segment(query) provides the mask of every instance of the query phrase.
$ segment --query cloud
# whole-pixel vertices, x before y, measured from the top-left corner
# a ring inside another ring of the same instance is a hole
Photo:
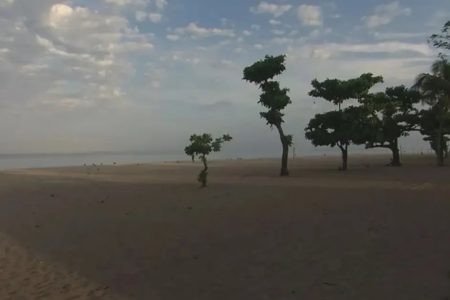
[[[135,14],[135,19],[139,22],[143,22],[147,20],[148,14],[144,11],[136,11]]]
[[[24,12],[20,6],[10,8],[7,15],[0,15],[0,34],[3,38],[1,44],[0,59],[1,76],[0,89],[2,93],[0,101],[25,108],[36,109],[53,106],[57,108],[70,107],[70,109],[85,108],[89,106],[124,103],[128,100],[126,91],[121,89],[122,82],[134,74],[134,67],[130,59],[136,53],[149,53],[154,46],[148,35],[142,34],[130,27],[127,19],[119,15],[94,11],[86,7],[59,3],[49,0],[38,4],[33,2],[22,2],[22,5],[27,5],[27,19],[34,22],[24,22]],[[19,90],[19,86],[28,86],[27,90]],[[14,82],[13,86],[6,82]]]
[[[318,59],[327,59],[345,56],[353,57],[357,54],[369,54],[373,55],[379,53],[383,53],[388,55],[399,54],[410,52],[415,57],[428,57],[434,54],[432,50],[426,43],[404,43],[391,41],[393,42],[367,43],[354,44],[338,43],[328,43],[313,45],[308,45],[303,47],[303,53],[307,53],[307,56]]]
[[[371,29],[386,25],[392,22],[396,17],[403,16],[410,16],[412,12],[411,8],[407,7],[402,7],[398,1],[395,1],[389,4],[383,4],[376,7],[373,15],[363,17],[362,19],[367,27]]]
[[[113,4],[119,6],[136,5],[145,5],[146,3],[146,1],[144,0],[102,0],[105,2],[109,4]]]
[[[271,25],[278,25],[283,24],[279,21],[274,19],[270,19],[269,22]]]
[[[153,23],[157,23],[161,22],[162,18],[162,15],[158,13],[150,13],[148,16],[149,20]]]
[[[160,10],[164,10],[167,5],[168,5],[168,1],[166,0],[154,0],[155,2],[155,6]]]
[[[167,33],[166,38],[171,41],[176,41],[180,39],[180,36],[175,34],[168,34]]]
[[[292,9],[292,5],[286,4],[285,5],[269,3],[264,1],[259,3],[256,7],[252,7],[251,6],[250,11],[255,14],[271,14],[276,18],[281,16]]]
[[[400,40],[417,38],[421,38],[422,40],[426,40],[431,34],[432,33],[420,32],[374,32],[373,35],[375,39],[380,40]]]
[[[323,20],[322,11],[320,6],[311,5],[307,5],[303,4],[298,7],[298,11],[297,12],[298,18],[303,25],[308,26],[320,26],[323,24]]]
[[[234,31],[229,29],[212,28],[208,28],[202,27],[198,25],[195,23],[191,23],[184,27],[180,27],[175,29],[174,31],[176,35],[181,36],[188,36],[192,38],[199,38],[220,37],[234,37],[235,35]]]

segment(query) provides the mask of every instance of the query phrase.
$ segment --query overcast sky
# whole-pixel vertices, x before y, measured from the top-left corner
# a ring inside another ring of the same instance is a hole
[[[236,140],[226,148],[234,155],[267,155],[281,152],[277,131],[271,131],[259,117],[258,92],[256,87],[242,81],[242,69],[267,54],[288,54],[287,71],[280,79],[283,85],[291,89],[292,104],[286,110],[286,132],[294,135],[298,154],[308,154],[315,150],[304,138],[304,128],[312,115],[329,109],[324,100],[307,97],[312,79],[355,77],[366,71],[385,76],[386,85],[410,84],[418,73],[427,71],[436,54],[426,43],[427,36],[438,31],[450,16],[449,0],[404,0],[400,1],[354,0],[316,1],[284,0],[255,1],[248,0],[0,0],[0,153],[115,151],[134,150],[173,153],[181,153],[190,134],[195,132],[230,133]],[[426,147],[416,137],[403,141],[405,145],[416,151]]]

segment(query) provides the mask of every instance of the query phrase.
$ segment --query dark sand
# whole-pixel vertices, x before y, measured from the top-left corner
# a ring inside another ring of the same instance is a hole
[[[291,163],[291,178],[278,178],[279,161],[268,160],[212,162],[210,187],[200,191],[195,180],[200,166],[187,163],[155,165],[83,167],[0,172],[0,299],[88,299],[199,300],[378,299],[450,299],[450,176],[450,168],[436,168],[432,157],[406,157],[402,168],[383,167],[386,157],[353,157],[347,173],[337,172],[338,158],[298,159]]]

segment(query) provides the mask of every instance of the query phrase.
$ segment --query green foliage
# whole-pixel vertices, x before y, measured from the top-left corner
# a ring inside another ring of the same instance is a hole
[[[449,136],[450,134],[450,113],[446,113],[441,119],[439,117],[441,113],[437,111],[439,107],[435,106],[425,110],[420,111],[420,131],[423,136],[425,141],[429,142],[432,149],[439,155],[438,152],[441,148],[444,153],[444,156],[448,156],[448,143],[450,140]],[[440,143],[442,147],[438,147],[438,143]],[[442,128],[440,125],[442,121]]]
[[[425,103],[430,106],[427,112],[422,110],[421,117],[421,132],[425,135],[425,139],[430,141],[432,147],[435,151],[437,155],[438,165],[442,166],[444,163],[444,158],[447,147],[447,140],[446,135],[448,134],[446,129],[450,106],[450,62],[442,57],[432,65],[431,74],[421,74],[417,77],[416,82],[413,88],[421,93]]]
[[[352,99],[361,101],[368,95],[369,91],[374,85],[383,81],[382,76],[374,76],[370,73],[366,73],[357,78],[346,80],[330,79],[320,82],[316,79],[312,81],[313,90],[309,91],[309,95],[313,97],[320,97],[339,106],[339,110],[321,114],[317,114],[309,123],[308,127],[305,130],[305,136],[316,146],[329,146],[333,147],[338,146],[342,153],[343,166],[340,170],[346,170],[347,164],[348,148],[350,144],[363,144],[369,139],[368,135],[373,134],[373,126],[369,117],[369,112],[366,107],[359,107],[351,106],[343,110],[340,108],[344,101]]]
[[[252,65],[244,69],[244,75],[243,79],[253,83],[258,84],[262,92],[260,98],[259,103],[268,109],[268,111],[260,113],[260,116],[266,120],[268,125],[273,126],[280,126],[284,121],[283,119],[284,115],[281,111],[292,101],[288,95],[289,89],[285,88],[281,88],[279,82],[270,80],[285,71],[285,55],[281,55],[279,56],[266,56],[264,60],[258,61]]]
[[[345,100],[354,99],[358,100],[367,95],[369,91],[375,84],[383,82],[383,77],[379,76],[374,76],[370,73],[360,75],[360,77],[347,80],[332,79],[328,79],[320,83],[316,78],[311,82],[314,89],[309,92],[309,96],[323,98],[331,102],[336,105],[341,105]]]
[[[368,140],[366,144],[366,148],[381,147],[391,148],[395,146],[399,138],[403,136],[407,136],[409,132],[416,128],[418,121],[418,112],[415,106],[421,99],[421,95],[416,91],[410,90],[403,86],[389,87],[383,92],[367,95],[363,100],[364,106],[371,112],[369,125],[371,133],[368,136]]]
[[[219,152],[221,149],[223,144],[232,140],[232,138],[230,135],[226,134],[219,138],[213,139],[210,134],[205,133],[201,135],[192,134],[189,140],[190,144],[185,149],[185,153],[191,157],[193,161],[198,158],[203,162],[204,168],[198,176],[198,181],[202,184],[202,188],[207,186],[208,167],[207,162],[207,156],[212,152]]]
[[[262,60],[258,61],[251,66],[244,69],[244,75],[243,79],[256,84],[260,84],[269,80],[270,80],[276,76],[282,74],[285,70],[285,61],[286,57],[285,55],[275,56],[267,56]]]
[[[430,105],[434,105],[444,101],[449,97],[450,93],[450,63],[448,60],[441,58],[433,63],[431,70],[431,74],[427,73],[423,73],[418,75],[413,89],[418,90],[422,94],[424,99],[426,103]],[[442,103],[439,105],[443,105],[446,103]]]
[[[436,34],[433,34],[428,40],[431,45],[439,49],[450,50],[450,20],[444,24],[444,25],[440,33]],[[443,53],[442,56],[444,56]]]
[[[367,138],[367,119],[367,110],[363,107],[358,107],[352,106],[340,111],[332,111],[322,114],[318,114],[312,119],[310,121],[305,131],[305,137],[312,142],[314,146],[328,146],[333,147],[337,146],[341,148],[350,145],[351,143],[358,144],[362,144]]]

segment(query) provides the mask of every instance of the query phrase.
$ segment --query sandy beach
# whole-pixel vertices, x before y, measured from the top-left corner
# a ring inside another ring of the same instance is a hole
[[[338,172],[339,157],[301,158],[290,161],[290,178],[279,178],[279,160],[236,160],[211,162],[210,185],[207,189],[199,189],[195,178],[202,166],[186,162],[146,165],[69,167],[61,168],[5,171],[0,173],[0,299],[76,299],[209,300],[360,299],[432,299],[441,300],[450,298],[450,167],[437,168],[432,156],[406,156],[401,168],[384,167],[388,156],[351,156],[348,173]]]

